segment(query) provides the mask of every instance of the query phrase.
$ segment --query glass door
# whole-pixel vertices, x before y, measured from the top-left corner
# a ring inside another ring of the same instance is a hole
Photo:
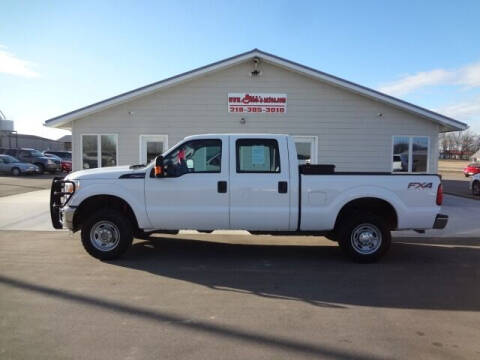
[[[140,163],[147,164],[157,156],[165,152],[168,148],[168,135],[140,135]]]

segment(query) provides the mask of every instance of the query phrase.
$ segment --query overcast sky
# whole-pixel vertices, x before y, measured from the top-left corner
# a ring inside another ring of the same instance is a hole
[[[57,138],[65,133],[43,127],[42,123],[47,119],[152,82],[246,51],[257,48],[381,91],[442,113],[468,123],[474,131],[480,131],[480,1],[324,1],[169,1],[39,1],[1,0],[0,8],[0,108],[20,132]]]

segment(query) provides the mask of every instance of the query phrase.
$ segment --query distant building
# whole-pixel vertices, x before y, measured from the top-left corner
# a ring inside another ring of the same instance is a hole
[[[70,135],[66,135],[56,140],[59,142],[62,142],[64,145],[64,150],[66,150],[71,151],[72,147],[72,136]]]
[[[480,162],[480,150],[479,150],[473,154],[470,158],[471,161],[476,162]]]
[[[32,148],[40,151],[51,150],[56,151],[71,150],[71,135],[64,136],[57,140],[50,139],[34,135],[20,134],[14,129],[14,122],[11,120],[7,120],[5,115],[0,110],[0,148]]]
[[[473,152],[469,151],[462,151],[453,149],[451,150],[440,150],[439,158],[441,159],[462,160],[469,160],[472,155],[473,157]],[[478,151],[477,153],[477,158],[478,156]]]
[[[58,141],[34,135],[22,134],[18,134],[16,132],[8,134],[3,134],[0,138],[0,148],[32,148],[41,151],[49,150],[58,151],[66,150],[65,146],[65,142]],[[71,142],[70,147],[71,149]]]

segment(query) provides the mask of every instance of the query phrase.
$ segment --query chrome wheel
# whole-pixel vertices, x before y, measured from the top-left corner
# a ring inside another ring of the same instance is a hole
[[[363,255],[368,255],[376,252],[380,247],[382,243],[382,234],[378,227],[372,224],[360,224],[352,231],[351,236],[351,244],[354,250],[359,253]]]
[[[118,245],[120,238],[120,232],[117,226],[113,223],[109,221],[103,220],[94,224],[90,232],[90,241],[95,248],[101,251],[109,251],[113,249]]]

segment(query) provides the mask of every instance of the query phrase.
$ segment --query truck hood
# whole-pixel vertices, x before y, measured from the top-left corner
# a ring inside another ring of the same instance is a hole
[[[78,180],[101,179],[118,179],[121,175],[133,173],[140,173],[146,171],[143,169],[130,169],[129,166],[118,166],[114,167],[110,167],[90,169],[84,170],[76,171],[68,175],[65,179],[68,180]]]

